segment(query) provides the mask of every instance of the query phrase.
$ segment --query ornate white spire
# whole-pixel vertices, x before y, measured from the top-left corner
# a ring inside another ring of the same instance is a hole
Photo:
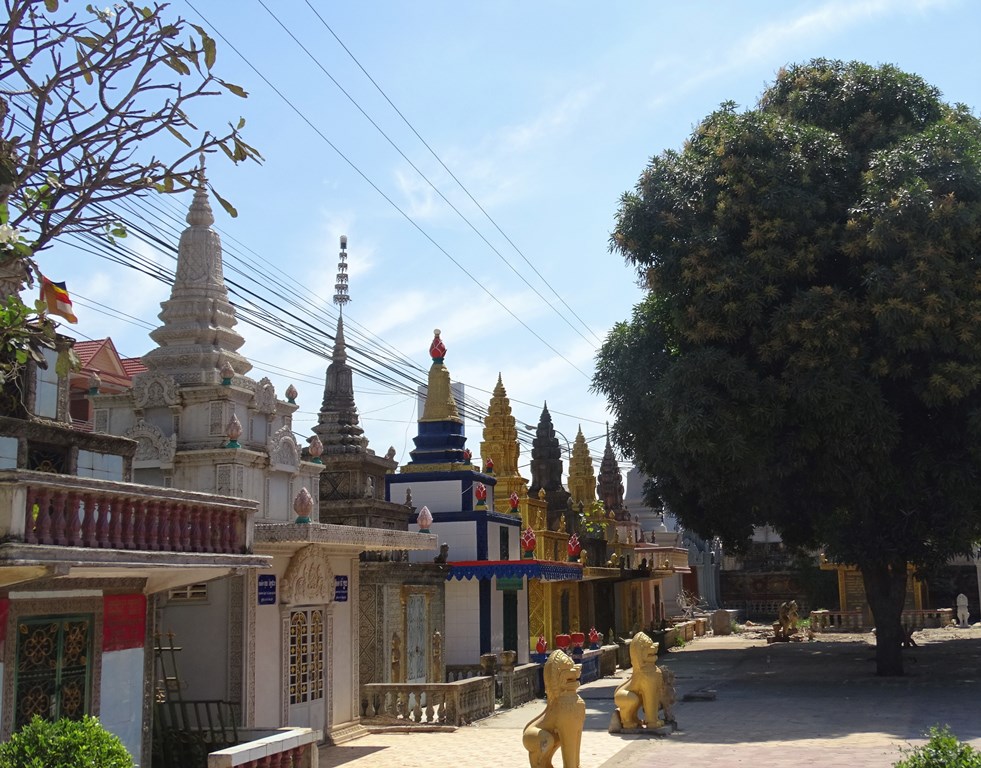
[[[339,308],[342,313],[343,307],[351,300],[348,292],[347,257],[346,249],[347,247],[347,235],[340,235],[340,244],[339,261],[337,267],[338,270],[335,285],[335,293],[333,297],[333,301]]]
[[[144,356],[143,361],[151,371],[173,375],[179,383],[222,383],[221,369],[228,363],[237,375],[246,375],[252,366],[237,350],[245,343],[243,337],[234,330],[237,320],[224,283],[220,237],[211,227],[214,219],[206,188],[207,184],[202,160],[200,179],[186,218],[189,225],[181,235],[176,273],[170,299],[163,302],[159,317],[163,324],[149,335],[159,346]]]
[[[342,313],[344,305],[350,301],[346,260],[347,237],[342,235],[340,239],[341,249],[333,300],[340,308],[331,363],[327,368],[324,395],[317,425],[312,429],[322,440],[326,455],[345,453],[363,453],[367,451],[368,442],[359,421],[353,386],[353,372],[347,361],[347,356]]]

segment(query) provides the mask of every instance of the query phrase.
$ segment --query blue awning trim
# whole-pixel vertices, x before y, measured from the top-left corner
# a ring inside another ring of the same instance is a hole
[[[582,567],[577,564],[530,560],[512,561],[460,562],[450,564],[450,571],[446,579],[490,579],[495,577],[539,579],[545,581],[582,581]]]

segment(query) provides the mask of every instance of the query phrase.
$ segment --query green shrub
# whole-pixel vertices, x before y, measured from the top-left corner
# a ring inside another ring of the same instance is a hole
[[[935,727],[930,729],[927,735],[929,740],[924,746],[903,750],[904,758],[894,764],[896,768],[981,768],[981,752],[957,739],[947,726]]]
[[[47,721],[35,716],[29,723],[12,735],[9,741],[0,744],[0,768],[133,768],[134,761],[117,736],[105,730],[97,718],[86,716],[80,721],[64,719],[53,722]]]

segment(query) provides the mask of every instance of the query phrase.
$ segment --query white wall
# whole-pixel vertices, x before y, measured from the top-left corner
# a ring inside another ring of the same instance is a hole
[[[446,602],[446,629],[444,646],[444,656],[446,664],[475,664],[479,659],[479,603],[478,582],[474,580],[463,580],[451,579],[446,584],[445,596]]]
[[[177,655],[178,673],[185,686],[183,696],[188,699],[214,699],[227,700],[227,650],[229,646],[228,595],[229,579],[217,579],[207,583],[208,596],[206,601],[190,603],[169,602],[162,609],[159,629],[163,636],[170,631],[175,632],[174,644],[184,649]]]
[[[452,480],[432,480],[409,482],[391,482],[389,489],[392,501],[396,503],[404,502],[406,490],[411,489],[413,504],[418,512],[423,506],[427,506],[432,513],[445,512],[456,512],[461,510],[463,506],[461,479]]]
[[[461,522],[433,523],[430,529],[431,533],[437,536],[438,544],[447,543],[449,547],[449,561],[456,561],[477,560],[475,525],[472,521]],[[432,562],[434,555],[430,549],[423,551],[409,551],[409,562]]]
[[[101,700],[99,719],[104,727],[118,737],[138,763],[141,753],[142,741],[144,652],[144,648],[134,648],[104,653],[102,657]]]

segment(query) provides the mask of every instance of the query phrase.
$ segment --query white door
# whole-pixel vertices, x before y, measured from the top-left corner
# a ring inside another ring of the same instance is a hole
[[[290,613],[289,635],[288,674],[289,725],[323,729],[326,724],[326,669],[325,616],[323,607],[292,609]]]

